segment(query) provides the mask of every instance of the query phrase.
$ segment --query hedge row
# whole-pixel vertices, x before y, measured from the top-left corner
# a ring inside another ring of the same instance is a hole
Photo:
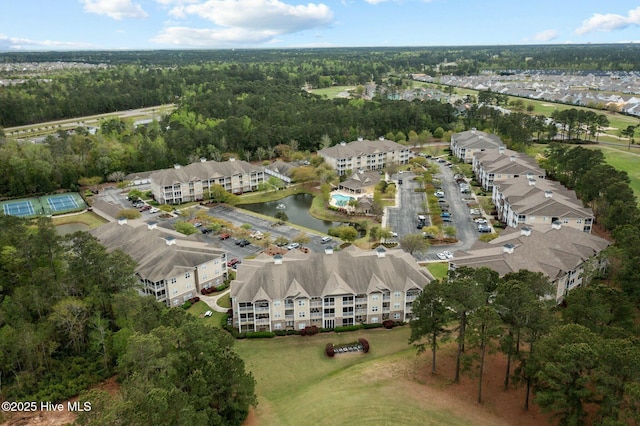
[[[359,324],[355,325],[345,326],[339,326],[334,328],[334,330],[336,333],[359,330],[364,328],[363,325]]]

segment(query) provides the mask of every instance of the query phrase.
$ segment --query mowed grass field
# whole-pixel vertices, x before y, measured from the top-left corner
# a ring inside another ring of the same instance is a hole
[[[417,362],[416,349],[408,344],[410,328],[405,326],[389,330],[377,329],[343,333],[323,333],[313,336],[291,336],[268,339],[249,339],[236,341],[235,349],[245,361],[247,370],[252,372],[256,380],[259,404],[255,411],[255,424],[260,425],[401,425],[442,425],[501,424],[501,419],[475,408],[458,410],[456,403],[439,390],[417,382],[413,368],[427,368]],[[361,353],[338,355],[334,358],[326,357],[324,350],[327,343],[339,344],[353,342],[360,337],[367,338],[371,348],[368,354]]]
[[[605,156],[606,161],[616,169],[624,171],[628,173],[630,180],[630,184],[640,204],[640,154],[637,149],[630,152],[617,148],[601,145],[599,146],[595,146],[594,148],[602,150]]]

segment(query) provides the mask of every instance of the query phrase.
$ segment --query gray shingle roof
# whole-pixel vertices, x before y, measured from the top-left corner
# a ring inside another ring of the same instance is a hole
[[[284,256],[281,264],[275,264],[272,258],[260,257],[245,261],[237,273],[237,278],[231,284],[231,296],[238,301],[255,301],[259,294],[266,294],[270,300],[278,300],[298,297],[323,297],[329,295],[356,294],[365,294],[375,291],[406,291],[410,289],[421,289],[434,279],[426,269],[420,267],[414,259],[406,252],[396,249],[387,250],[382,258],[374,251],[365,251],[351,246],[334,254],[314,253],[303,253],[294,249]]]
[[[213,161],[196,162],[183,167],[166,169],[154,172],[150,175],[150,179],[159,186],[169,186],[175,183],[182,183],[197,180],[206,180],[214,178],[219,178],[237,175],[248,174],[252,172],[262,172],[264,168],[256,166],[244,161],[239,160],[220,162]]]
[[[469,130],[452,135],[452,138],[457,146],[463,148],[485,149],[492,148],[497,148],[505,145],[498,136],[480,131],[476,130]]]
[[[486,266],[499,272],[501,276],[509,272],[516,272],[523,268],[535,272],[542,272],[553,280],[576,268],[585,261],[603,250],[609,245],[608,241],[594,235],[566,226],[554,229],[549,225],[528,225],[532,233],[528,236],[522,235],[521,228],[508,228],[497,238],[488,243],[478,242],[468,251],[459,251],[455,253],[455,259],[451,262],[458,266],[465,266],[478,267]],[[503,246],[509,242],[515,247],[513,253],[504,253]]]
[[[393,141],[385,139],[369,140],[364,139],[350,142],[343,145],[339,143],[331,147],[320,150],[317,154],[326,155],[333,158],[348,158],[377,153],[382,153],[386,152],[407,150],[408,148]]]
[[[141,277],[155,282],[164,279],[174,277],[181,273],[193,270],[194,267],[207,262],[226,253],[224,250],[217,249],[197,240],[178,236],[160,229],[149,229],[143,221],[129,221],[129,223],[120,225],[114,221],[89,231],[108,249],[112,250],[119,249],[130,255],[138,264],[136,271]],[[166,237],[175,237],[175,245],[166,244]]]

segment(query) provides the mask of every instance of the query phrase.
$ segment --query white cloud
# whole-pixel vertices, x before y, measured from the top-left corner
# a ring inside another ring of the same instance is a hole
[[[180,46],[205,47],[211,46],[256,43],[263,43],[271,40],[278,34],[272,31],[252,31],[240,28],[214,29],[197,29],[185,27],[172,27],[162,30],[164,31],[150,40],[160,44],[170,44]]]
[[[290,5],[279,0],[208,0],[197,4],[177,4],[169,13],[173,18],[184,19],[190,16],[195,16],[209,21],[216,25],[212,28],[190,28],[183,26],[173,26],[166,28],[151,40],[157,43],[194,46],[212,46],[222,43],[258,43],[273,42],[278,35],[290,34],[316,28],[328,26],[333,21],[333,13],[330,8],[323,4]]]
[[[35,40],[23,38],[8,37],[3,34],[0,34],[0,50],[16,49],[17,50],[23,49],[46,48],[56,48],[75,49],[88,48],[92,46],[89,43],[77,42],[65,42],[49,40]]]
[[[555,39],[559,36],[558,35],[557,31],[553,30],[546,30],[539,32],[533,36],[533,40],[536,41],[543,42],[550,41]]]
[[[130,0],[80,0],[84,5],[84,11],[88,13],[92,13],[100,15],[105,15],[111,18],[118,20],[125,18],[145,18],[149,16],[142,8],[140,4],[134,3]]]
[[[590,18],[584,21],[583,22],[582,26],[575,30],[576,34],[581,35],[595,31],[606,32],[622,29],[632,26],[636,26],[640,25],[640,7],[635,8],[637,9],[630,10],[626,16],[615,14],[595,14]]]
[[[162,5],[182,4],[187,3],[198,3],[199,0],[154,0],[158,3]]]

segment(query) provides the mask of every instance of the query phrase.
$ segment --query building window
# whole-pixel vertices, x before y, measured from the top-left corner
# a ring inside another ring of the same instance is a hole
[[[282,328],[282,324],[280,323],[276,323],[274,326],[274,328],[278,330]]]
[[[201,268],[202,270],[206,270],[207,269],[207,265],[205,264],[206,265],[202,265]],[[215,263],[217,264],[218,263],[218,259],[215,259]]]
[[[274,306],[280,306],[281,302],[280,300],[274,300],[273,303]]]
[[[274,314],[274,318],[280,318],[281,316],[281,312],[276,311]]]
[[[371,319],[371,323],[378,323],[378,317],[376,316],[377,317],[372,317]]]
[[[175,287],[172,291],[173,296],[174,295],[178,293],[178,289],[176,288]]]
[[[394,297],[398,298],[401,297],[401,292],[395,292],[394,295]]]
[[[298,303],[299,306],[301,307],[305,306],[305,300],[299,300]]]
[[[377,301],[379,300],[379,296],[378,294],[374,294],[373,296],[372,294],[372,301]]]
[[[202,278],[204,279],[202,280],[206,280],[208,276],[206,275],[208,274],[203,274]]]
[[[563,219],[563,224],[568,224],[569,222],[569,220],[567,219]]]
[[[394,303],[394,309],[399,309],[400,307],[400,303]]]
[[[400,313],[394,313],[393,317],[395,320],[399,320],[400,318]]]
[[[306,314],[303,310],[302,312],[299,312],[299,318],[305,318]]]
[[[378,312],[379,307],[377,306],[372,306],[372,312]]]
[[[170,281],[171,284],[176,284],[177,280],[176,278],[171,278]]]

